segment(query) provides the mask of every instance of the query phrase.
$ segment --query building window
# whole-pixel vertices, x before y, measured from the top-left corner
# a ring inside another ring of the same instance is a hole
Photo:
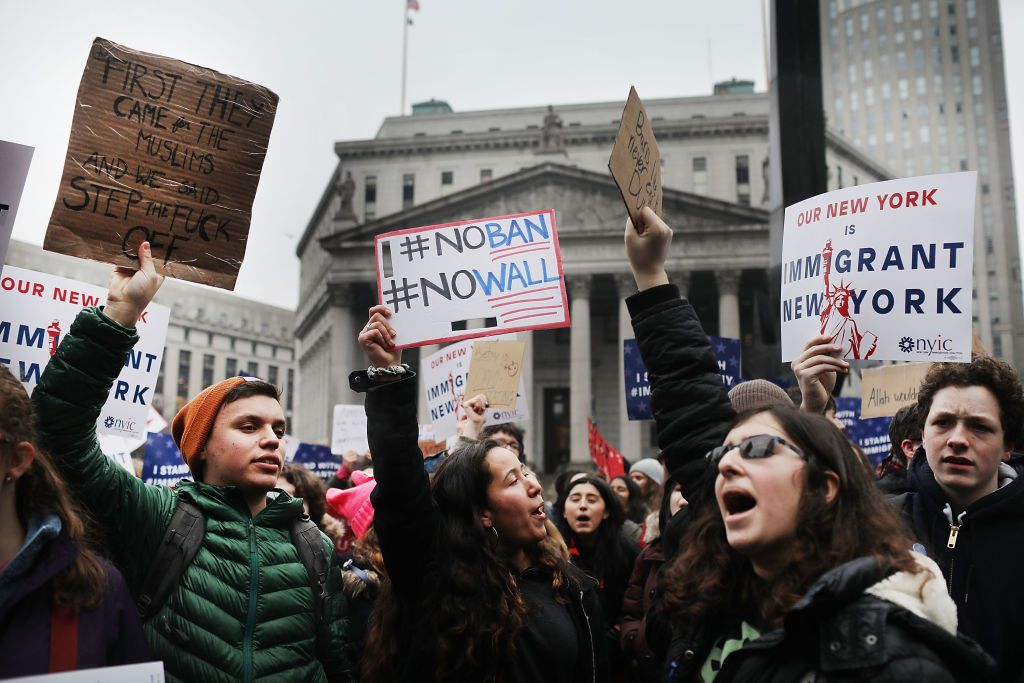
[[[454,174],[453,171],[442,171],[441,176],[441,182],[442,188],[450,187],[453,183],[453,178]]]
[[[294,369],[290,368],[287,371],[287,381],[285,397],[286,399],[286,409],[290,414],[293,409],[294,379]]]
[[[402,181],[402,208],[407,209],[413,206],[415,193],[415,178],[414,174],[403,174]]]
[[[706,195],[708,190],[707,177],[707,157],[694,157],[692,161],[693,179],[693,192],[702,195]]]
[[[271,384],[277,386],[279,370],[278,366],[272,365],[268,365],[267,374],[267,381]]]
[[[868,12],[864,12],[860,18],[861,28],[862,32],[868,32],[870,27],[870,18]]]
[[[737,202],[738,204],[749,206],[751,201],[749,161],[749,156],[745,155],[740,155],[735,158]]]
[[[892,8],[892,12],[893,18],[894,23],[902,23],[903,19],[903,10],[902,5],[897,5]]]
[[[903,100],[907,99],[909,96],[909,87],[907,79],[902,79],[898,81],[899,98]]]
[[[921,18],[920,6],[920,2],[915,0],[910,4],[911,15],[911,19],[915,21]]]
[[[980,64],[980,48],[976,46],[970,48],[969,53],[970,65],[973,67],[978,67]]]
[[[980,74],[972,76],[972,91],[975,96],[982,96],[982,78]]]
[[[211,354],[203,354],[202,381],[202,387],[205,388],[211,386],[214,382],[214,367],[215,357]]]
[[[259,375],[258,366],[258,362],[254,361],[248,361],[247,364],[247,374],[251,376],[258,377]]]
[[[959,50],[958,46],[954,45],[950,47],[951,55],[951,62],[955,64],[959,64]]]
[[[930,143],[930,130],[928,126],[922,126],[919,130],[919,138],[921,143]]]
[[[856,64],[849,64],[848,67],[848,80],[851,84],[855,83],[857,79],[857,75]]]
[[[191,361],[191,351],[182,349],[179,353],[177,389],[176,395],[178,400],[182,405],[189,399],[189,380]]]
[[[374,218],[376,214],[377,192],[377,176],[365,176],[364,203],[364,219],[368,221]]]
[[[863,65],[864,73],[864,78],[868,79],[872,78],[873,74],[873,70],[872,61],[869,59],[865,60]]]
[[[236,358],[227,358],[226,362],[225,379],[237,376],[238,372],[238,362]]]
[[[933,19],[938,17],[938,0],[929,0],[928,5],[928,16]]]
[[[864,95],[865,105],[870,106],[874,105],[874,90],[871,86],[865,89]]]
[[[918,77],[916,80],[916,93],[919,95],[925,95],[927,91],[927,79],[924,77]]]
[[[487,168],[480,170],[480,183],[484,183],[489,182],[493,179],[493,169]]]

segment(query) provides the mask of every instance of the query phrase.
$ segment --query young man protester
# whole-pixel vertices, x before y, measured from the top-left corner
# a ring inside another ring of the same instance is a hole
[[[181,480],[173,490],[142,483],[101,453],[95,433],[95,422],[126,357],[138,338],[134,327],[164,280],[156,271],[149,243],[139,246],[140,270],[115,268],[105,307],[82,310],[45,370],[32,397],[38,416],[40,444],[51,454],[65,480],[103,528],[107,544],[136,598],[152,583],[149,573],[181,499],[198,508],[206,524],[200,547],[156,613],[143,625],[154,657],[163,660],[168,681],[352,681],[345,643],[347,624],[337,568],[332,565],[319,596],[290,530],[303,512],[302,500],[274,490],[284,458],[285,417],[273,384],[234,377],[207,388],[180,410],[173,422],[173,434],[196,481]],[[331,542],[317,533],[328,559],[334,556]]]

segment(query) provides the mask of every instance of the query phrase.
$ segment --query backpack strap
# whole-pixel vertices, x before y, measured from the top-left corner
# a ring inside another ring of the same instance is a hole
[[[320,530],[308,515],[303,515],[293,520],[290,530],[292,542],[296,549],[300,560],[306,569],[309,581],[314,597],[313,607],[315,624],[319,630],[324,621],[324,605],[327,596],[326,589],[328,570],[328,559],[326,555]]]
[[[51,615],[49,666],[48,671],[52,673],[74,671],[78,669],[78,636],[79,614],[66,606],[53,604]]]
[[[178,497],[175,509],[169,524],[137,597],[136,604],[141,621],[145,621],[155,616],[179,582],[182,575],[197,553],[205,536],[206,520],[201,510],[190,501]]]

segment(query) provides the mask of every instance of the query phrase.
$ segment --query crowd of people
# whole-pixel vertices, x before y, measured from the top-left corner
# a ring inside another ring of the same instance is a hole
[[[701,321],[665,273],[673,231],[648,208],[639,231],[627,220],[624,249],[638,289],[627,301],[638,346],[650,375],[659,457],[638,459],[612,480],[593,470],[566,470],[548,491],[528,464],[523,432],[515,424],[486,425],[487,396],[465,399],[457,436],[443,453],[425,459],[418,445],[418,373],[403,363],[387,306],[374,306],[357,339],[369,366],[350,375],[350,388],[364,395],[370,458],[349,453],[327,487],[305,469],[285,463],[285,418],[276,386],[254,378],[234,377],[205,388],[176,414],[171,430],[192,476],[169,488],[146,485],[101,453],[95,422],[136,336],[135,325],[162,283],[147,243],[140,246],[138,270],[115,269],[105,306],[84,309],[57,349],[30,399],[11,373],[0,367],[0,676],[18,676],[160,660],[169,681],[478,681],[482,682],[815,681],[1024,681],[1024,649],[1014,646],[1021,588],[1014,574],[1024,541],[1024,456],[1015,453],[1024,423],[1024,388],[1010,365],[980,354],[969,363],[935,363],[919,388],[917,404],[901,410],[890,423],[891,454],[875,470],[835,424],[832,390],[849,368],[833,338],[815,336],[792,365],[797,396],[759,379],[725,390]]]

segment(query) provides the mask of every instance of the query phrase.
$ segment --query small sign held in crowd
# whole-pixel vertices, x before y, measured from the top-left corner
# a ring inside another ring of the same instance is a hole
[[[544,211],[402,230],[376,236],[378,299],[393,312],[390,323],[397,332],[397,349],[524,330],[568,327],[569,312],[553,210]]]
[[[608,167],[624,201],[633,224],[642,232],[641,213],[644,206],[650,206],[659,217],[663,214],[663,196],[660,154],[649,117],[634,87],[631,87],[620,121],[620,125],[608,163]]]
[[[0,359],[31,393],[60,342],[83,307],[103,305],[108,290],[97,286],[44,273],[8,266],[4,266],[0,280]],[[124,366],[101,410],[97,423],[98,433],[144,439],[146,432],[146,425],[164,350],[170,312],[166,306],[151,303],[143,313],[137,325],[139,341],[126,357]]]
[[[965,172],[902,179],[845,188],[808,199],[786,208],[781,280],[782,360],[787,362],[800,355],[808,338],[825,334],[841,346],[843,359],[970,362],[971,344],[973,244],[977,172]]]
[[[486,395],[490,406],[494,408],[513,408],[519,395],[520,377],[526,342],[512,340],[506,341],[490,341],[478,340],[474,343],[467,380],[466,396],[471,397],[481,394]]]
[[[891,417],[878,417],[866,419],[857,416],[862,414],[861,407],[863,402],[858,398],[836,397],[836,418],[844,423],[844,432],[851,441],[859,446],[874,467],[888,454],[890,447],[888,433]]]
[[[0,140],[0,265],[6,262],[6,254],[34,150],[32,147]]]
[[[864,369],[861,382],[861,396],[860,415],[861,419],[895,415],[899,409],[917,402],[917,394],[922,381],[932,364],[928,363],[902,363],[900,364]]]
[[[133,50],[98,37],[91,47],[78,92],[67,155],[57,197],[44,242],[47,250],[135,268],[137,246],[148,239],[159,271],[164,275],[233,290],[246,249],[253,205],[279,97],[262,86],[181,61]]]
[[[334,406],[331,451],[335,454],[343,454],[351,449],[361,455],[369,451],[367,440],[367,421],[364,405],[347,405],[339,404]]]

